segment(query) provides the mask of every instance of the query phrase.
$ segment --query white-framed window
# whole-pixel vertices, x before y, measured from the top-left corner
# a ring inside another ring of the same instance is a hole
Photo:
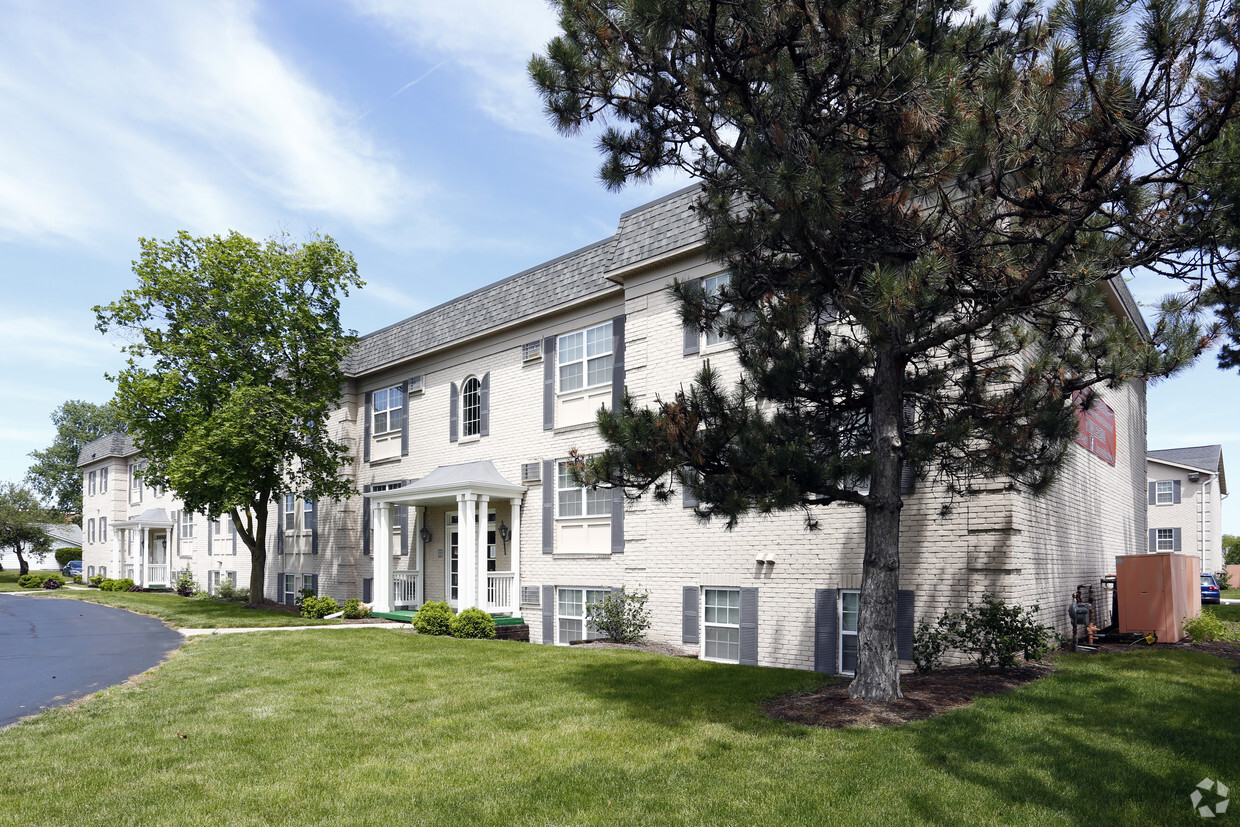
[[[95,520],[92,518],[87,521],[87,541],[94,544],[96,538],[95,533]]]
[[[283,495],[283,528],[287,531],[293,531],[296,527],[296,499],[294,494],[288,493]]]
[[[401,386],[396,386],[373,392],[372,398],[373,418],[373,434],[377,436],[401,430],[402,424],[402,409]]]
[[[736,588],[704,588],[703,645],[702,658],[708,660],[739,663],[740,655],[740,590]]]
[[[107,467],[100,469],[100,493],[108,493],[108,484],[109,470]]]
[[[1172,504],[1174,500],[1174,481],[1157,481],[1155,484],[1155,494],[1156,492],[1155,502],[1157,505]]]
[[[302,588],[314,590],[314,578],[312,574],[302,574]]]
[[[107,517],[99,517],[99,538],[100,542],[107,542]]]
[[[141,500],[142,483],[138,475],[139,464],[133,463],[129,465],[129,477],[130,501]]]
[[[1156,547],[1157,551],[1174,551],[1174,529],[1168,528],[1160,528],[1156,530]]]
[[[285,573],[284,578],[283,589],[284,603],[289,604],[294,604],[298,602],[299,596],[296,591],[296,575],[292,573]]]
[[[97,471],[90,471],[88,477],[88,495],[92,496],[96,494],[96,489]]]
[[[703,278],[702,285],[704,294],[708,297],[718,295],[723,287],[730,285],[732,280],[731,273],[726,272]],[[708,347],[731,342],[730,338],[724,335],[715,328],[709,328],[704,335],[704,345]],[[730,314],[726,313],[719,318],[720,326],[724,323]]]
[[[188,510],[183,510],[180,518],[181,528],[181,537],[184,539],[192,539],[194,535],[193,513]]]
[[[471,376],[463,383],[461,393],[461,419],[462,437],[466,438],[479,435],[481,430],[481,384],[479,378]]]
[[[558,393],[566,393],[600,385],[609,384],[612,380],[613,354],[613,339],[612,322],[608,322],[582,330],[559,336],[557,342]]]
[[[211,521],[211,529],[212,533],[216,536],[221,536],[221,530],[222,518],[217,518]]]
[[[607,517],[611,516],[612,490],[602,486],[593,488],[577,485],[572,478],[570,470],[574,461],[566,460],[557,463],[557,517],[564,518],[595,517]]]
[[[89,565],[87,574],[88,578],[94,576],[95,574],[95,568],[94,566],[90,566]]]
[[[557,593],[557,644],[566,645],[575,640],[590,640],[606,636],[588,623],[586,609],[588,605],[602,601],[609,593],[609,589],[569,588],[558,588]]]
[[[858,640],[857,633],[858,627],[860,592],[855,590],[840,590],[839,645],[839,672],[843,674],[855,674],[858,655]]]

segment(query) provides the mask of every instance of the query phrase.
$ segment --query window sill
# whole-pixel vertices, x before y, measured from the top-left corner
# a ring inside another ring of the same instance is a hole
[[[369,461],[367,464],[371,467],[375,467],[387,465],[398,464],[403,458],[399,456],[390,457]]]
[[[475,435],[467,436],[463,436],[458,439],[458,444],[471,444],[479,442],[482,437],[479,433]]]
[[[613,555],[609,552],[553,552],[552,559],[572,559],[576,560],[589,559],[611,559]]]

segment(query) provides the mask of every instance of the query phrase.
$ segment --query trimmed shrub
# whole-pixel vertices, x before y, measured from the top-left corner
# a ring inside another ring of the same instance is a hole
[[[106,578],[99,584],[100,590],[122,592],[133,590],[135,586],[134,581],[129,578],[124,578],[116,579]]]
[[[46,575],[32,572],[18,578],[18,585],[23,588],[40,588]]]
[[[1220,590],[1227,590],[1232,588],[1229,578],[1229,572],[1225,569],[1216,573],[1215,578]]]
[[[491,639],[495,637],[495,622],[492,616],[479,608],[468,608],[463,611],[450,622],[450,632],[453,637],[467,639]]]
[[[1196,642],[1213,641],[1240,641],[1240,625],[1225,622],[1212,612],[1205,610],[1197,617],[1185,620],[1185,630]]]
[[[644,640],[651,623],[650,612],[647,606],[649,595],[645,589],[630,591],[622,588],[619,592],[608,593],[602,600],[588,604],[586,608],[588,622],[601,633],[617,643],[634,643]]]
[[[97,574],[89,577],[88,580],[90,586],[98,588],[106,576]]]
[[[194,579],[188,566],[184,570],[178,573],[174,589],[177,594],[183,597],[192,597],[198,590],[198,585]]]
[[[231,578],[225,578],[219,583],[218,590],[218,596],[225,600],[233,600],[236,595],[236,587]]]
[[[915,634],[912,653],[912,657],[917,673],[927,673],[940,666],[944,655],[951,644],[948,631],[944,626],[943,617],[934,627],[924,622],[920,624]]]
[[[300,606],[301,610],[301,617],[320,619],[341,609],[339,605],[331,596],[316,596],[311,594],[303,596]]]
[[[1026,661],[1037,660],[1044,655],[1054,639],[1053,632],[1036,621],[1037,606],[1026,608],[1018,604],[1010,605],[990,594],[984,594],[980,605],[969,602],[964,610],[947,610],[933,626],[924,623],[918,628],[914,641],[914,662],[919,671],[926,672],[938,666],[945,651],[950,648],[961,650],[971,657],[981,671],[996,669],[1003,671],[1016,665],[1018,656],[1023,655]]]
[[[63,569],[66,564],[74,560],[82,561],[82,549],[79,547],[66,548],[56,549],[54,553],[59,569]]]
[[[237,588],[234,594],[234,600],[240,602],[249,602],[250,591],[248,587]]]
[[[343,605],[343,618],[348,619],[357,619],[366,618],[371,616],[371,612],[370,608],[365,606],[356,598],[349,598]]]
[[[414,616],[412,623],[416,631],[422,634],[444,636],[452,633],[451,625],[455,618],[455,614],[447,602],[438,602],[432,601],[423,605]]]

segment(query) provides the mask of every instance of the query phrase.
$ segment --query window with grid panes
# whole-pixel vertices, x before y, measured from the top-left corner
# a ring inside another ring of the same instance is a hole
[[[572,461],[560,461],[557,465],[557,516],[564,518],[581,517],[596,517],[611,516],[612,489],[603,487],[593,488],[577,485],[572,478],[571,471]]]
[[[706,296],[717,296],[723,287],[731,284],[731,273],[722,273],[702,279],[703,290]],[[730,338],[720,333],[717,328],[726,322],[729,314],[724,314],[719,318],[717,327],[709,329],[705,332],[704,344],[708,347],[723,343],[730,342]]]
[[[558,592],[557,611],[557,643],[564,645],[576,640],[591,640],[601,638],[605,636],[587,622],[587,606],[602,601],[609,593],[609,589],[560,588]]]
[[[1156,530],[1156,543],[1158,551],[1174,551],[1174,529],[1167,528],[1165,529],[1161,528]]]
[[[1174,486],[1173,481],[1158,481],[1155,483],[1156,491],[1156,505],[1168,504],[1172,504],[1174,500]]]
[[[401,390],[400,386],[396,386],[373,392],[372,397],[372,420],[373,434],[377,436],[401,430],[402,423],[402,407]]]
[[[858,655],[858,639],[857,635],[859,614],[859,592],[854,590],[845,590],[840,592],[839,650],[840,654],[840,672],[846,674],[855,674]]]
[[[740,589],[705,588],[704,592],[703,633],[703,655],[704,659],[731,662],[739,662],[740,633]]]
[[[193,513],[187,510],[183,510],[180,518],[181,526],[181,535],[183,539],[188,539],[193,538],[194,527],[193,520]]]
[[[609,321],[600,325],[560,336],[557,341],[558,392],[565,393],[610,383],[612,379],[613,355],[613,340],[612,323]]]
[[[477,377],[469,377],[462,386],[461,406],[462,414],[462,437],[476,436],[480,434],[481,412],[481,401],[480,382]]]
[[[296,502],[294,494],[285,494],[283,497],[283,526],[286,531],[291,531],[295,529],[296,525],[296,512],[295,510]]]

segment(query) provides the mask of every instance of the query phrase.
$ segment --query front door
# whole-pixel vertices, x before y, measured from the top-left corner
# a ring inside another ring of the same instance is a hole
[[[153,565],[162,565],[166,563],[167,559],[167,536],[165,532],[152,532],[152,540],[149,549],[148,564]]]

